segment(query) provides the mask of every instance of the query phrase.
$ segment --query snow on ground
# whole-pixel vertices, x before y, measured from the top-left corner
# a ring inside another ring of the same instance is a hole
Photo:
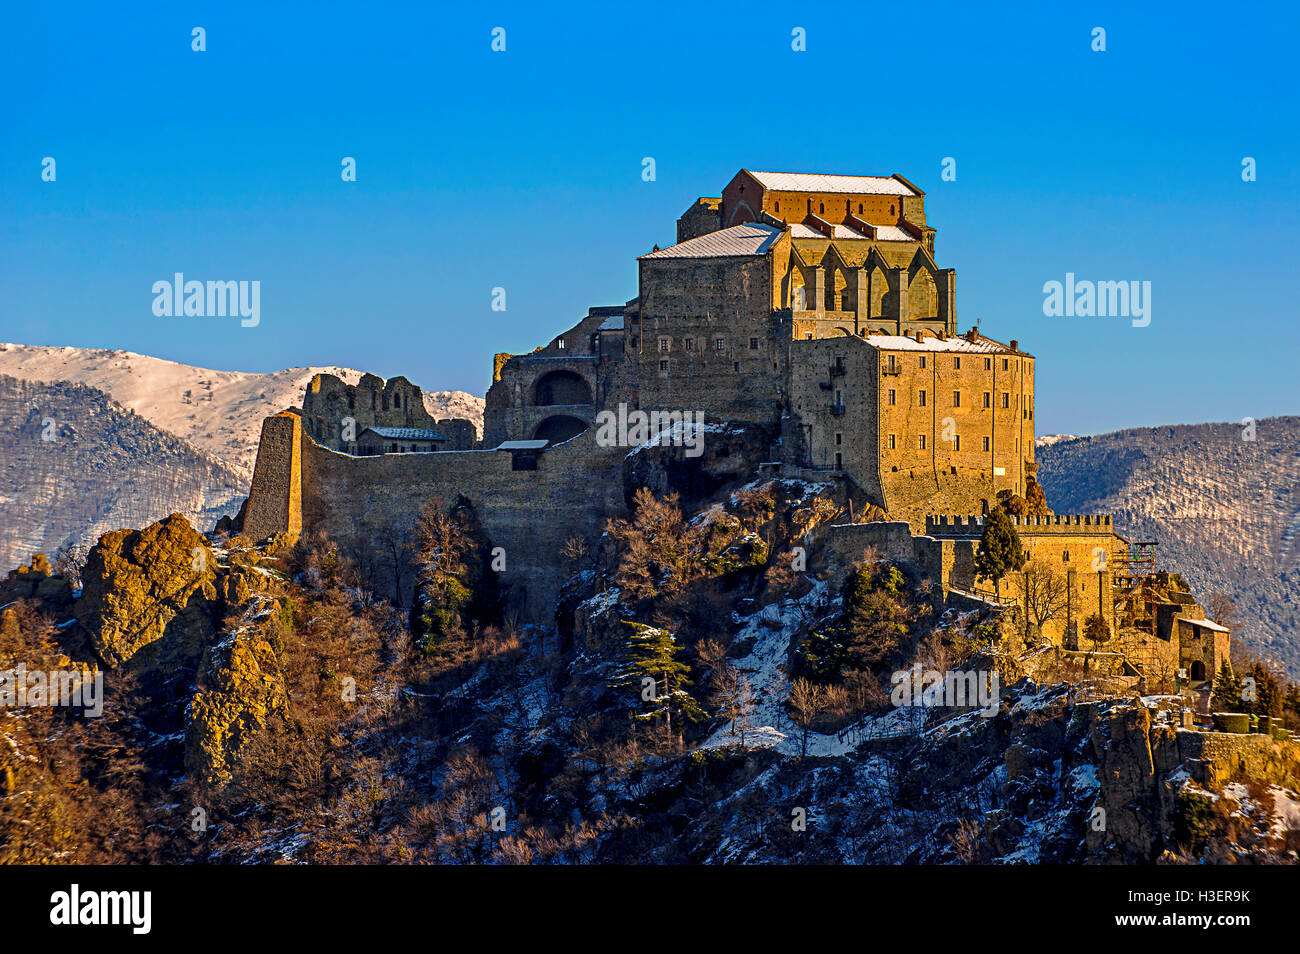
[[[749,679],[754,695],[753,709],[744,736],[745,747],[772,748],[784,754],[797,755],[802,751],[802,730],[792,723],[784,707],[789,685],[782,677],[792,637],[806,613],[811,618],[814,607],[826,598],[828,582],[809,579],[813,588],[800,599],[787,599],[742,618],[742,626],[734,641],[740,643],[753,639],[752,648],[746,656],[732,660],[732,664]],[[913,710],[895,709],[877,718],[867,718],[834,734],[809,732],[807,750],[808,756],[840,756],[853,752],[863,740],[914,733],[924,715]],[[741,734],[727,721],[703,743],[702,748],[719,748],[741,744]]]

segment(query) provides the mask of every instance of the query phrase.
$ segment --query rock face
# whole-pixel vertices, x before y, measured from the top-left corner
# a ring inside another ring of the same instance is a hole
[[[185,641],[205,629],[210,634],[212,617],[218,597],[213,557],[204,540],[180,514],[175,514],[142,530],[122,530],[105,534],[89,555],[83,574],[83,594],[76,606],[76,617],[89,634],[93,650],[109,668],[118,668],[145,647],[162,640]]]
[[[275,651],[265,637],[252,628],[243,627],[208,650],[186,718],[186,768],[198,779],[207,784],[220,785],[230,780],[232,767],[249,738],[265,728],[271,718],[284,715],[288,705],[287,690]]]

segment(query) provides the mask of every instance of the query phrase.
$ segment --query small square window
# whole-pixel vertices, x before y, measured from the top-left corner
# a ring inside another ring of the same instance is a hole
[[[992,369],[992,358],[984,358],[984,370],[988,371]]]
[[[835,441],[836,445],[842,445],[842,433],[835,433]]]
[[[669,368],[669,360],[660,360],[660,372],[668,372]]]
[[[670,337],[662,336],[658,339],[659,343],[659,352],[670,352]]]
[[[927,406],[927,396],[925,390],[921,390],[919,393],[919,398],[918,402],[919,406]]]
[[[888,392],[888,405],[896,405],[896,390],[891,388]]]
[[[953,407],[961,407],[961,391],[953,391]]]
[[[695,339],[688,337],[684,339],[684,350],[689,351],[693,351],[694,349]]]
[[[725,350],[725,338],[715,338],[715,350],[720,351]]]
[[[738,373],[740,370],[740,364],[737,360],[737,362],[733,362],[733,371]]]
[[[927,365],[927,357],[923,355],[919,357],[919,366],[921,369],[925,369]]]
[[[990,439],[987,435],[982,438],[982,448],[983,452],[989,452],[990,448]]]
[[[1002,370],[1004,371],[1008,370],[1009,364],[1008,359],[1002,359]]]
[[[896,434],[888,434],[888,448],[892,450],[896,449]]]
[[[1009,392],[1002,392],[1002,406],[1005,410],[1010,407]]]
[[[562,350],[566,347],[565,339],[561,338],[556,340],[556,345],[557,349]]]
[[[751,350],[757,350],[759,346],[759,339],[756,337],[751,337],[749,340],[749,346]]]
[[[961,369],[961,356],[954,356],[954,369],[959,370]]]
[[[983,392],[983,407],[987,409],[991,407],[991,392]]]
[[[926,450],[926,435],[922,434],[923,435],[919,435],[918,442],[918,446],[920,450]]]

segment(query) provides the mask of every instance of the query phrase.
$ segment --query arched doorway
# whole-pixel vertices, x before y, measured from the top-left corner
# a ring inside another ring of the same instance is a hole
[[[566,415],[555,415],[545,419],[538,425],[533,434],[533,440],[547,440],[552,445],[564,442],[581,433],[589,427],[587,423],[577,418]]]
[[[569,370],[562,369],[547,373],[537,380],[534,390],[534,406],[590,405],[592,400],[590,388],[581,375]]]
[[[1190,681],[1205,681],[1207,677],[1207,670],[1204,662],[1200,660],[1196,660],[1190,665]]]

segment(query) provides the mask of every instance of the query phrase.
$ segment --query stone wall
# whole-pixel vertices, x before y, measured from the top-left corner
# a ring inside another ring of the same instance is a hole
[[[773,319],[771,258],[762,256],[693,259],[640,259],[639,398],[640,409],[704,409],[708,421],[733,420],[761,423],[778,422],[783,407],[790,326]]]
[[[293,411],[283,413],[264,419],[242,534],[255,541],[283,532],[299,532],[302,527],[301,488],[302,484],[301,451],[303,436],[301,417]]]
[[[493,546],[504,548],[505,568],[499,575],[503,590],[510,589],[509,605],[517,607],[527,621],[551,622],[560,585],[571,571],[557,556],[569,536],[581,537],[595,553],[606,517],[625,515],[621,461],[627,449],[597,447],[590,431],[564,445],[542,452],[533,471],[512,471],[512,453],[489,450],[353,457],[323,447],[304,437],[302,445],[302,520],[305,531],[321,531],[340,543],[346,553],[365,564],[378,592],[392,590],[399,572],[404,578],[403,591],[412,579],[410,563],[398,565],[393,557],[411,544],[413,524],[421,506],[435,494],[449,507],[462,495],[472,503]]]
[[[364,374],[357,385],[350,385],[333,374],[318,373],[311,380],[304,395],[302,410],[303,427],[317,442],[340,450],[357,451],[356,439],[367,426],[435,428],[435,422],[425,408],[421,389],[400,375],[386,381],[373,374]],[[349,440],[345,431],[344,419],[351,419],[354,423]]]

